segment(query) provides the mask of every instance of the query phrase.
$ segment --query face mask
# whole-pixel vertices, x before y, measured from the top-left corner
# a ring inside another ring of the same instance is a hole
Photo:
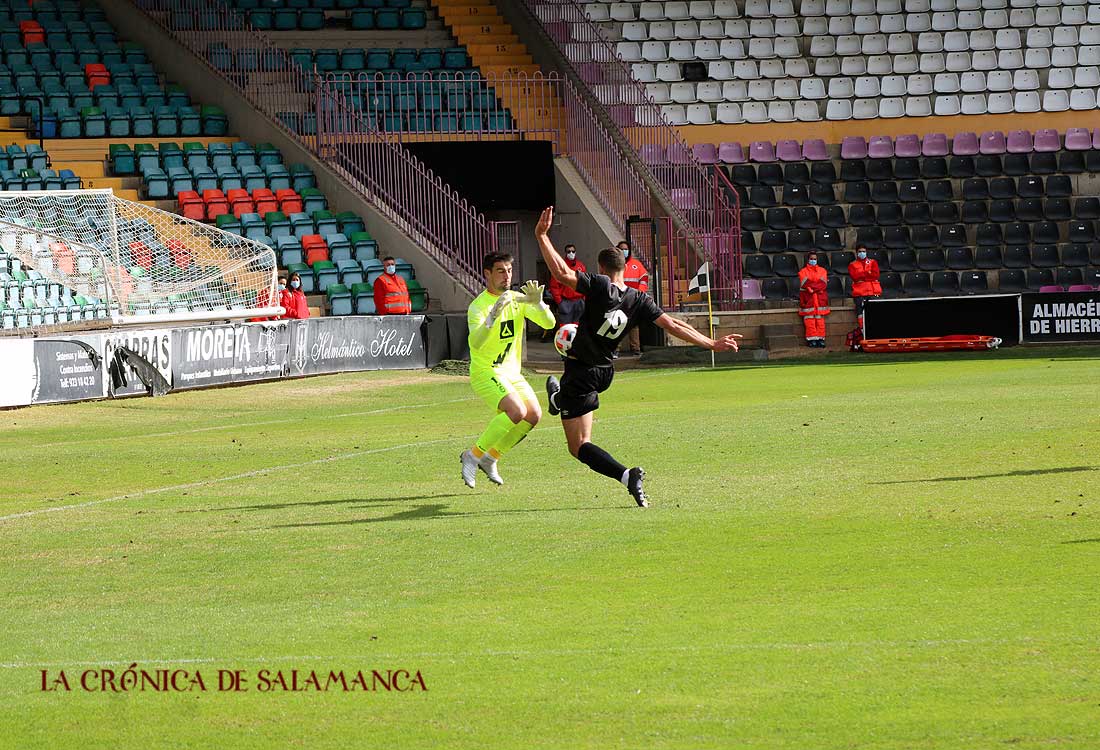
[[[278,286],[279,291],[283,291],[287,288],[286,287],[285,283],[280,283]]]
[[[384,267],[386,273],[391,275],[395,273],[396,268],[394,264],[389,264]]]
[[[630,256],[630,250],[628,249],[623,249],[624,258],[629,258]]]
[[[299,289],[300,285],[300,281],[296,280],[291,282],[291,287],[296,290]]]
[[[866,259],[867,255],[867,253],[862,251],[857,253],[857,257],[862,260],[862,259]]]
[[[816,266],[818,263],[817,259],[809,259],[808,261],[808,265],[812,266]]]
[[[568,260],[574,260],[576,257],[576,253],[574,252],[567,252],[566,256]]]

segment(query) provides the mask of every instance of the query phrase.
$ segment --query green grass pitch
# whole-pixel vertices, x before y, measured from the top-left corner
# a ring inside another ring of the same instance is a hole
[[[644,465],[653,507],[637,509],[624,489],[569,458],[560,427],[550,416],[500,464],[506,486],[463,487],[457,457],[490,416],[463,379],[420,373],[353,374],[130,400],[0,412],[0,586],[0,748],[761,748],[1100,748],[1100,351],[1066,348],[902,358],[835,356],[813,363],[619,373],[598,414],[594,440],[628,465]],[[288,675],[418,670],[427,690],[346,689],[260,690],[259,673]],[[87,670],[123,672],[132,663],[145,670],[200,672],[207,690],[85,691],[78,681]],[[217,670],[242,670],[247,691],[217,691]]]

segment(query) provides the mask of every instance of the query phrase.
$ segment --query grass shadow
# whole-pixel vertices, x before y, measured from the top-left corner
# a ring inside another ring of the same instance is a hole
[[[1046,469],[1021,470],[998,473],[975,475],[903,480],[895,480],[875,482],[870,484],[883,485],[967,481],[981,479],[1033,476],[1067,473],[1098,471],[1100,467],[1088,466],[1081,466],[1077,467],[1066,467]]]
[[[267,530],[282,529],[339,526],[366,524],[397,521],[413,521],[450,518],[464,518],[499,516],[538,513],[554,513],[574,511],[590,512],[595,511],[612,511],[632,508],[636,506],[617,506],[613,505],[551,508],[532,508],[447,512],[448,505],[435,503],[415,506],[411,509],[376,518],[365,518],[331,521],[306,522],[271,526]],[[374,502],[374,500],[360,500],[357,502]]]

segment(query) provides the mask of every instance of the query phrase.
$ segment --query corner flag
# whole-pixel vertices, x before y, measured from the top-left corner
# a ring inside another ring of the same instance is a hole
[[[710,292],[709,277],[709,262],[704,262],[688,285],[688,294],[692,295]]]

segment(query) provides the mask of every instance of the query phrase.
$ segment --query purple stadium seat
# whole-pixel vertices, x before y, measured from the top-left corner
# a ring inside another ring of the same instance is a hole
[[[778,159],[786,162],[802,160],[802,150],[797,140],[784,139],[779,141],[776,146],[776,151]]]
[[[1084,284],[1076,284],[1068,287],[1067,291],[1072,292],[1090,292],[1096,289],[1090,285]]]
[[[695,193],[692,189],[684,188],[671,189],[670,197],[675,208],[682,210],[689,210],[698,208],[698,204]]]
[[[925,135],[922,144],[922,155],[928,157],[939,157],[946,156],[949,152],[948,142],[946,134],[939,133]]]
[[[862,159],[867,157],[868,153],[868,146],[867,142],[863,137],[857,136],[847,136],[843,138],[841,146],[841,155],[842,159]]]
[[[895,146],[895,156],[904,158],[913,157],[917,157],[921,155],[921,144],[920,137],[914,134],[898,135]]]
[[[742,279],[742,298],[748,300],[756,300],[763,299],[760,280],[756,279]]]
[[[1092,142],[1092,149],[1100,149],[1100,129],[1098,129],[1093,131]]]
[[[988,131],[981,134],[979,148],[980,154],[1003,154],[1007,151],[1006,138],[1003,132],[999,131]]]
[[[1040,129],[1035,134],[1034,149],[1038,152],[1057,152],[1061,147],[1061,142],[1057,130],[1053,129]]]
[[[872,136],[869,142],[868,149],[868,155],[872,158],[890,158],[894,156],[894,144],[892,138],[888,136]]]
[[[803,159],[814,161],[821,161],[829,159],[828,151],[824,140],[820,139],[809,139],[803,142],[802,153]]]
[[[640,155],[643,162],[648,165],[659,165],[667,163],[664,145],[656,144],[649,144],[641,146]]]
[[[972,132],[963,132],[955,135],[952,141],[952,154],[961,156],[964,155],[975,155],[979,153],[978,136]]]
[[[1031,153],[1034,149],[1033,137],[1031,132],[1026,130],[1016,130],[1008,132],[1006,149],[1008,153]],[[985,135],[983,133],[983,142]]]
[[[669,164],[683,165],[691,163],[692,159],[692,152],[689,148],[681,144],[675,143],[668,146],[667,156]]]
[[[702,164],[716,164],[719,160],[717,147],[713,144],[707,143],[695,144],[692,148],[692,152],[696,160]]]
[[[1057,285],[1044,285],[1039,288],[1039,293],[1059,293],[1064,291],[1062,287]]]
[[[749,161],[760,162],[772,162],[776,160],[775,153],[774,144],[768,141],[755,141],[750,144],[749,157]]]
[[[1065,145],[1067,150],[1080,151],[1092,149],[1092,135],[1088,129],[1079,127],[1067,129]]]
[[[733,164],[742,163],[746,160],[742,145],[738,142],[724,142],[719,145],[718,152],[718,157],[720,161],[726,164]]]

